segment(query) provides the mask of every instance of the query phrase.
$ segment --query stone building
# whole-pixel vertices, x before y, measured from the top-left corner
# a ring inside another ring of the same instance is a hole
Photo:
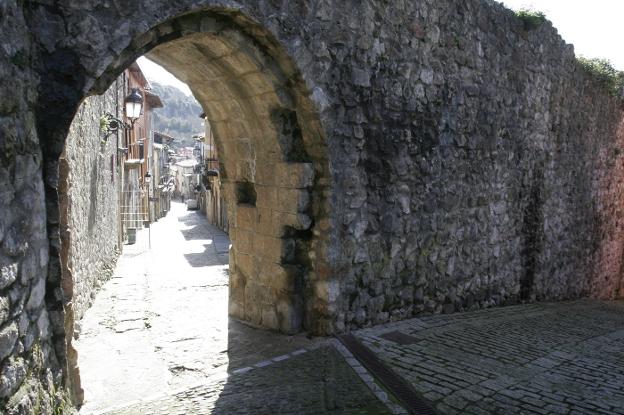
[[[230,315],[268,328],[327,334],[427,313],[460,311],[513,303],[586,297],[611,298],[623,295],[624,124],[621,101],[585,70],[549,22],[528,29],[514,13],[490,0],[394,2],[200,0],[115,2],[67,1],[60,5],[6,0],[0,7],[0,28],[4,40],[0,62],[0,92],[0,308],[0,403],[7,414],[26,413],[37,405],[47,410],[60,405],[64,385],[75,392],[75,358],[68,343],[74,328],[67,310],[74,284],[63,285],[60,259],[59,164],[73,116],[86,97],[104,92],[137,57],[146,53],[190,86],[214,128],[232,243],[230,258]]]
[[[61,233],[61,261],[63,278],[72,289],[66,293],[71,296],[71,305],[66,308],[71,309],[76,320],[80,319],[90,304],[100,286],[110,276],[123,244],[121,229],[120,203],[122,170],[120,168],[118,148],[119,138],[117,133],[108,134],[100,122],[106,113],[118,118],[123,117],[123,77],[119,77],[104,94],[87,98],[80,107],[71,125],[64,151],[60,159],[59,186]]]

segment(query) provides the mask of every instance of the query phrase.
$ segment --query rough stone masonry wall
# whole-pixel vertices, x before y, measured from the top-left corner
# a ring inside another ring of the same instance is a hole
[[[317,308],[332,320],[330,331],[407,317],[415,313],[451,311],[524,300],[569,298],[585,295],[611,297],[620,283],[621,234],[612,221],[619,209],[619,191],[614,184],[619,170],[604,161],[610,157],[616,167],[620,112],[617,102],[591,81],[576,62],[572,51],[548,24],[528,32],[514,14],[494,2],[480,0],[396,2],[390,6],[375,1],[353,2],[242,2],[235,8],[226,2],[189,0],[175,3],[151,2],[125,8],[68,3],[63,10],[32,7],[31,16],[52,22],[66,19],[68,25],[36,29],[42,44],[44,62],[53,62],[59,55],[85,69],[72,85],[54,73],[47,76],[78,95],[108,82],[133,54],[143,53],[165,40],[194,30],[178,22],[155,32],[146,30],[179,14],[212,6],[225,10],[237,9],[259,24],[241,28],[270,46],[272,35],[285,48],[304,80],[320,118],[330,157],[329,226],[311,229],[314,235],[324,235],[325,277],[313,288],[319,299]],[[209,29],[218,19],[205,19]],[[234,76],[237,66],[228,65]],[[118,24],[109,25],[111,15]]]
[[[53,413],[53,408],[60,407],[63,395],[56,392],[61,384],[61,364],[57,360],[51,338],[52,332],[46,305],[52,295],[46,289],[49,242],[47,236],[44,186],[42,178],[42,155],[35,127],[34,111],[38,78],[34,71],[30,70],[33,58],[28,26],[18,2],[9,0],[0,3],[0,81],[0,203],[0,413],[9,414]]]
[[[345,277],[341,294],[346,325],[364,325],[405,318],[421,312],[454,312],[523,301],[567,299],[588,296],[613,299],[622,281],[623,232],[621,219],[624,197],[620,183],[623,177],[621,152],[624,137],[620,101],[609,96],[577,65],[572,48],[566,45],[548,23],[528,32],[511,12],[492,2],[473,1],[400,2],[382,13],[382,6],[367,2],[347,25],[362,31],[349,62],[352,83],[340,89],[345,107],[337,109],[336,136],[341,137],[342,185],[346,195],[342,217],[342,261]],[[346,37],[337,29],[328,36]]]
[[[113,134],[104,140],[105,135],[100,129],[100,117],[107,113],[119,118],[122,115],[118,100],[123,99],[121,82],[115,82],[104,94],[88,97],[81,105],[71,125],[60,164],[61,229],[63,278],[66,294],[71,295],[72,307],[75,319],[79,320],[90,305],[99,288],[110,276],[121,248],[119,244],[119,208],[118,197],[120,178],[116,166],[117,158],[117,135]]]
[[[67,129],[79,103],[87,94],[104,90],[136,56],[172,35],[148,30],[184,13],[217,11],[248,18],[241,28],[270,52],[284,50],[296,70],[284,85],[305,81],[308,117],[318,116],[317,133],[325,139],[331,176],[314,176],[325,183],[328,202],[324,224],[312,221],[312,243],[318,242],[322,266],[312,263],[315,276],[315,311],[325,319],[324,330],[339,330],[406,317],[421,312],[455,311],[525,300],[561,299],[587,295],[608,298],[615,295],[621,280],[623,234],[621,221],[622,131],[620,106],[580,69],[571,51],[548,24],[528,32],[514,15],[495,2],[484,0],[359,1],[145,0],[134,2],[64,1],[61,6],[26,1],[27,23],[15,1],[2,2],[2,97],[2,173],[3,198],[2,259],[8,284],[0,293],[10,309],[0,328],[8,355],[1,360],[6,373],[27,373],[48,391],[53,391],[45,376],[7,369],[26,365],[55,373],[64,363],[64,337],[58,251],[57,161],[64,146]],[[31,351],[18,345],[13,327],[20,319],[29,327],[16,336],[25,341],[30,329],[49,359],[54,357],[45,327],[40,298],[46,263],[50,263],[46,298],[59,364],[51,360],[38,364]],[[50,255],[45,252],[40,171],[43,165]],[[19,401],[18,378],[3,394]],[[20,183],[22,167],[33,179],[27,191]],[[15,267],[25,269],[30,277],[13,281]],[[22,309],[20,302],[32,297],[35,307]],[[176,26],[174,35],[185,34],[185,26]],[[38,133],[45,162],[37,148]]]
[[[76,352],[72,344],[76,324],[90,306],[99,288],[111,275],[120,250],[119,188],[121,181],[117,164],[118,133],[108,136],[100,129],[100,117],[108,113],[118,118],[121,114],[120,99],[123,95],[123,79],[117,79],[104,94],[86,98],[79,108],[71,124],[63,153],[59,161],[59,177],[58,190],[60,210],[59,217],[61,284],[65,301],[64,310],[66,365],[74,403],[82,403],[83,397]]]

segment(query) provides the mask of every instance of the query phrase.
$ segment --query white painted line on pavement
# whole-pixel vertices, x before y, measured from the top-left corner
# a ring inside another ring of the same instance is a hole
[[[162,393],[154,395],[137,400],[129,402],[90,413],[89,415],[104,415],[111,412],[117,411],[137,405],[148,402],[183,393],[192,389],[205,386],[216,381],[220,381],[227,380],[230,376],[242,374],[246,373],[258,368],[266,367],[270,365],[308,352],[317,348],[319,346],[308,349],[304,348],[296,350],[288,354],[277,356],[268,360],[261,361],[253,365],[237,369],[229,373],[225,371],[211,375],[200,382],[183,387],[166,393]]]
[[[251,370],[253,370],[253,367],[245,367],[234,370],[230,373],[234,374],[238,374],[245,373]]]
[[[270,360],[265,360],[267,361],[262,361],[258,363],[255,364],[254,367],[259,368],[265,367],[271,365],[273,362]]]

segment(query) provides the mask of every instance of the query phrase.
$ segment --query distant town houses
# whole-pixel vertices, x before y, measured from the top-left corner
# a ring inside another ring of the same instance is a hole
[[[163,107],[163,103],[157,95],[151,92],[151,85],[135,61],[123,75],[127,77],[127,87],[129,91],[137,91],[143,98],[142,106],[138,118],[132,119],[131,114],[124,114],[126,124],[130,124],[130,128],[125,128],[123,132],[124,150],[122,159],[123,167],[123,185],[121,202],[122,228],[126,234],[128,242],[132,243],[135,237],[136,231],[154,220],[155,214],[149,200],[155,193],[156,180],[152,180],[153,150],[153,118],[152,113],[154,109]]]
[[[187,204],[187,209],[197,209],[206,215],[210,223],[227,232],[228,228],[226,204],[221,191],[221,186],[218,153],[213,133],[209,122],[202,113],[200,117],[204,119],[205,130],[203,134],[194,135],[195,143],[194,147],[186,146],[178,148],[175,153],[170,156],[171,164],[170,171],[174,181],[174,196]],[[166,139],[166,134],[158,139]]]

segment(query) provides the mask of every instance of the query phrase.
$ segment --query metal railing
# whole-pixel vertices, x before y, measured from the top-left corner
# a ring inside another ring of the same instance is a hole
[[[141,190],[122,191],[123,202],[121,206],[121,217],[123,225],[125,229],[139,229],[144,227],[144,226],[149,220],[147,193]]]

